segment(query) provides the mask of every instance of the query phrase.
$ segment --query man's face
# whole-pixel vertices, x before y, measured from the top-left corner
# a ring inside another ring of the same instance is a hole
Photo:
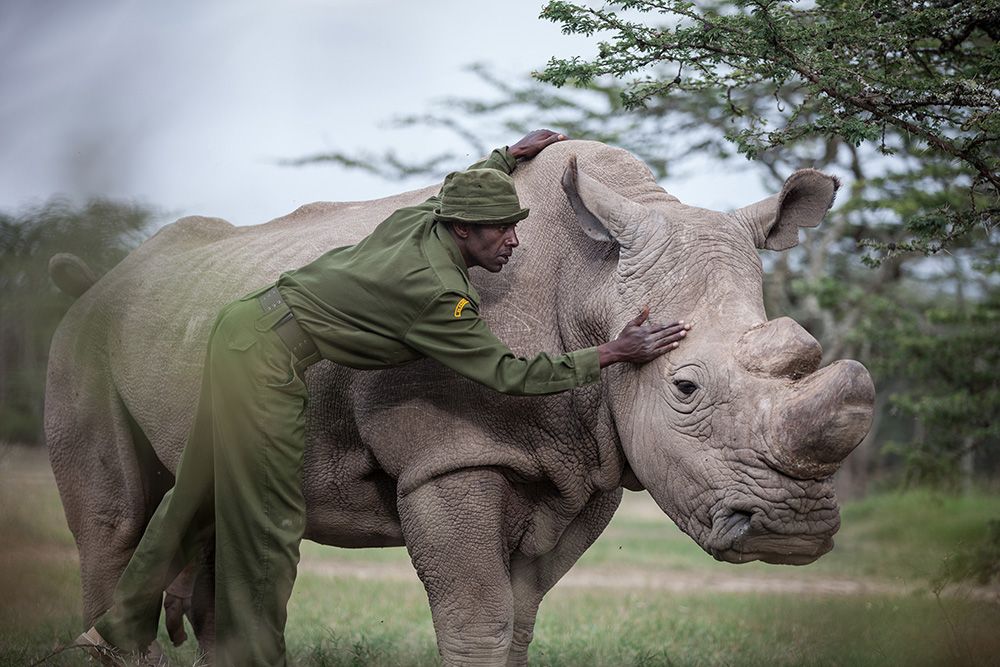
[[[513,251],[519,244],[515,229],[516,223],[506,225],[469,225],[469,235],[467,240],[466,247],[469,258],[473,260],[472,266],[480,266],[491,272],[499,272],[508,263]]]

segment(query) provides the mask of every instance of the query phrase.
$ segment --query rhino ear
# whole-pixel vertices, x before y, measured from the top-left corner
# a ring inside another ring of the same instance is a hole
[[[832,205],[840,183],[836,178],[813,169],[803,169],[795,172],[787,179],[780,193],[734,212],[737,219],[748,222],[757,248],[782,251],[798,245],[798,227],[816,227]]]
[[[633,246],[640,222],[648,213],[644,206],[627,199],[586,174],[578,170],[576,156],[572,156],[561,179],[562,186],[584,232],[593,239],[600,241],[617,241],[624,249]]]

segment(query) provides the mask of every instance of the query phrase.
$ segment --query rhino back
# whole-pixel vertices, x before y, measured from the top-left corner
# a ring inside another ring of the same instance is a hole
[[[370,202],[316,203],[303,206],[288,215],[258,226],[235,227],[218,218],[187,217],[163,228],[123,260],[77,301],[59,327],[62,333],[53,345],[53,354],[79,360],[74,340],[101,340],[95,363],[107,365],[116,391],[167,467],[175,469],[194,413],[208,336],[217,313],[224,305],[276,279],[281,272],[302,266],[331,248],[357,242],[394,209],[422,201],[435,191],[432,187]]]

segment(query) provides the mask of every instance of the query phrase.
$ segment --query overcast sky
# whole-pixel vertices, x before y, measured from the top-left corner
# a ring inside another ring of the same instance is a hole
[[[549,57],[592,53],[587,40],[562,36],[556,24],[537,20],[544,0],[390,2],[386,0],[231,0],[151,2],[136,0],[2,0],[0,12],[0,210],[11,212],[61,193],[80,199],[95,195],[138,199],[179,215],[206,213],[243,225],[264,222],[311,201],[369,199],[428,184],[418,180],[401,185],[328,165],[288,168],[277,161],[327,150],[383,150],[393,145],[411,157],[465,146],[446,133],[385,127],[393,116],[426,109],[431,101],[450,95],[491,92],[463,67],[474,61],[491,64],[499,73],[517,77],[542,67]],[[754,177],[734,175],[724,184],[717,175],[664,185],[690,204],[718,207],[739,206],[763,195]]]

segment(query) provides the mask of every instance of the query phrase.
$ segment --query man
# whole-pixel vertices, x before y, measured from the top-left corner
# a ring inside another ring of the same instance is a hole
[[[689,326],[682,323],[642,326],[649,314],[646,308],[615,340],[599,346],[554,356],[542,353],[531,359],[518,358],[496,338],[478,315],[479,298],[468,277],[472,266],[499,273],[518,245],[515,225],[530,213],[521,207],[510,175],[519,160],[529,160],[563,135],[540,129],[466,170],[448,175],[438,195],[419,205],[398,210],[357,245],[331,250],[305,267],[282,275],[276,283],[223,308],[211,333],[196,419],[177,471],[175,487],[161,501],[115,590],[112,606],[78,642],[85,645],[139,652],[154,641],[163,589],[212,533],[215,537],[215,590],[216,662],[221,665],[284,665],[283,631],[305,523],[305,505],[299,479],[305,442],[304,417],[307,396],[303,373],[310,364],[321,359],[361,369],[385,368],[428,356],[461,374],[503,393],[526,395],[555,393],[598,381],[601,368],[623,361],[644,363],[676,347]]]

